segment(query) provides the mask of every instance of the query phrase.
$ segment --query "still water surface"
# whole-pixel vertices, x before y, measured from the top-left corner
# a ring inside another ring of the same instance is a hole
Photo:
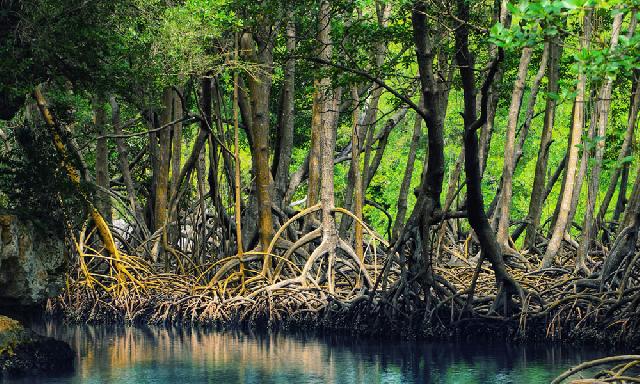
[[[343,336],[315,336],[295,334],[249,334],[241,332],[220,332],[209,330],[180,328],[71,325],[51,323],[33,326],[37,332],[68,341],[77,353],[74,373],[56,378],[24,378],[6,383],[180,383],[244,383],[248,384],[275,383],[291,384],[298,383],[470,383],[547,383],[558,374],[580,361],[606,356],[606,351],[546,344],[515,346],[497,342],[433,343],[350,338]]]

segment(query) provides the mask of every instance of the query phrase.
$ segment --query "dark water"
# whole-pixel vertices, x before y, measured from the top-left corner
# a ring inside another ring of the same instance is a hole
[[[16,383],[254,383],[367,383],[547,383],[558,374],[580,361],[606,356],[608,351],[546,344],[515,346],[500,342],[452,343],[434,343],[360,339],[338,336],[327,337],[284,334],[254,335],[240,332],[220,332],[195,329],[150,327],[76,326],[58,324],[34,325],[34,328],[41,333],[67,341],[78,352],[74,374],[52,379],[32,377],[5,382]]]

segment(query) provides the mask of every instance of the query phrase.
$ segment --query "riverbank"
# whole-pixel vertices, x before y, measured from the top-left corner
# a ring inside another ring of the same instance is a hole
[[[480,271],[476,279],[476,291],[470,300],[465,282],[473,279],[474,269],[465,266],[447,267],[448,275],[456,277],[447,295],[432,295],[431,301],[408,290],[404,293],[398,281],[390,283],[388,287],[375,290],[364,287],[348,291],[344,289],[332,294],[320,284],[307,284],[295,279],[283,279],[270,284],[256,276],[246,276],[252,282],[241,295],[217,286],[205,286],[191,275],[167,274],[137,274],[138,288],[131,284],[119,294],[87,285],[85,280],[74,280],[63,295],[50,301],[48,307],[50,314],[61,316],[73,323],[108,323],[201,325],[221,328],[280,329],[318,329],[370,336],[389,335],[402,338],[440,340],[454,339],[497,338],[513,341],[555,341],[630,346],[640,345],[639,317],[634,315],[638,305],[634,289],[599,290],[596,280],[580,279],[560,268],[543,271],[526,272],[516,268],[510,271],[528,290],[523,301],[515,301],[510,313],[501,312],[492,307],[494,289],[491,271]]]

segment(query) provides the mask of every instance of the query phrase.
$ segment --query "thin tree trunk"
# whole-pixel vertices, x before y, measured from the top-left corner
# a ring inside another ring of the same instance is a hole
[[[520,127],[520,129],[516,134],[518,141],[515,145],[513,156],[513,167],[511,167],[511,175],[509,176],[513,181],[513,175],[522,157],[523,149],[534,114],[538,91],[541,81],[545,74],[548,55],[548,43],[545,44],[539,68],[532,84],[527,107],[525,114],[524,121]],[[505,183],[505,175],[503,171],[497,191],[492,201],[488,210],[488,216],[493,215],[495,224],[498,229],[500,219],[504,216],[501,215],[500,209],[494,214],[496,207],[502,207],[503,190]],[[512,254],[517,254],[516,250],[512,249],[509,243],[501,243],[503,251],[507,251]],[[507,220],[511,219],[508,216]]]
[[[619,234],[623,229],[632,224],[632,222],[635,218],[637,213],[640,212],[640,166],[638,166],[636,174],[635,179],[634,185],[631,193],[630,198],[625,211],[623,219],[619,228]]]
[[[523,124],[518,135],[518,142],[516,145],[514,157],[514,163],[516,168],[522,158],[524,146],[530,129],[535,112],[535,108],[540,87],[543,78],[546,72],[549,59],[550,43],[546,42],[544,46],[539,68],[537,72],[530,90],[529,98]]]
[[[204,146],[198,155],[198,159],[196,165],[196,187],[198,199],[198,211],[199,215],[193,215],[197,218],[194,221],[194,234],[196,234],[196,239],[198,239],[197,246],[194,247],[192,256],[195,263],[200,260],[207,250],[206,245],[206,231],[207,215],[205,203],[205,175],[206,161],[205,163],[206,153]]]
[[[584,72],[584,64],[579,63],[579,71],[577,89],[573,119],[573,125],[570,134],[570,143],[568,149],[569,154],[567,161],[565,187],[563,193],[558,217],[545,253],[542,264],[543,268],[550,267],[554,261],[563,240],[568,222],[571,200],[573,195],[577,164],[578,156],[578,147],[584,123],[584,105],[586,81],[586,75]],[[582,38],[581,45],[581,49],[589,49],[591,34],[591,22],[592,10],[587,10],[584,17],[584,34]]]
[[[233,106],[234,140],[234,177],[235,181],[234,196],[234,212],[236,227],[236,233],[237,253],[240,263],[240,272],[243,279],[244,279],[244,271],[243,252],[244,254],[241,219],[241,179],[240,175],[241,167],[239,155],[239,110],[240,108],[238,103],[239,99],[239,81],[237,72],[234,72]],[[236,44],[235,57],[237,60],[238,52],[238,48]]]
[[[565,234],[565,238],[570,238],[570,229],[574,222],[575,216],[581,196],[583,183],[586,178],[591,150],[589,145],[595,141],[596,132],[599,110],[597,109],[595,104],[596,98],[595,90],[593,90],[589,98],[590,121],[586,139],[582,144],[582,153],[579,168],[576,175],[573,195],[571,200],[571,204],[567,221],[567,226]]]
[[[625,207],[628,202],[626,197],[626,193],[628,188],[629,174],[629,165],[625,164],[621,173],[620,180],[620,185],[618,194],[618,198],[616,204],[612,217],[612,223],[618,223],[620,216],[624,213]]]
[[[182,122],[178,122],[172,126],[171,137],[171,179],[169,196],[174,196],[180,187],[178,184],[181,169],[182,143]],[[178,221],[178,214],[177,209],[171,212],[169,219],[173,227],[170,232],[170,241],[175,244],[179,239],[180,233],[180,229]],[[172,118],[174,121],[183,118],[183,108],[181,100],[175,90],[172,92],[173,96],[173,114]]]
[[[597,133],[598,139],[595,150],[595,159],[593,167],[590,173],[591,178],[588,189],[588,195],[587,206],[584,219],[583,232],[583,238],[576,257],[576,270],[587,272],[589,271],[586,262],[592,239],[597,235],[598,228],[597,223],[593,222],[596,202],[600,184],[600,177],[604,155],[604,151],[606,135],[606,130],[611,102],[612,87],[614,78],[610,75],[605,81],[599,94],[596,106],[598,110]],[[613,52],[618,44],[618,40],[624,14],[619,12],[614,17],[609,49]]]
[[[148,234],[148,229],[145,223],[142,210],[138,204],[136,196],[136,192],[133,180],[131,174],[130,165],[128,159],[128,147],[123,137],[118,137],[123,134],[121,126],[119,105],[113,95],[110,99],[112,118],[112,124],[114,132],[116,136],[115,141],[118,154],[119,166],[123,181],[125,185],[131,210],[134,214],[140,231],[145,238]]]
[[[621,168],[615,167],[612,173],[607,192],[600,207],[596,221],[596,225],[600,226],[603,222],[611,200],[616,188],[618,178],[622,175],[618,197],[614,211],[612,222],[617,222],[624,209],[626,202],[626,193],[629,170],[629,162],[624,162],[625,158],[631,155],[631,148],[634,138],[636,122],[638,118],[638,110],[640,106],[640,92],[638,89],[640,77],[640,71],[634,70],[632,76],[631,94],[627,125],[623,143],[618,159],[618,164],[624,163]],[[637,14],[637,10],[633,9],[631,14],[631,18],[627,33],[627,38],[631,38],[635,32],[638,23]],[[603,240],[607,233],[606,231],[603,235]]]
[[[383,89],[380,87],[375,87],[372,91],[367,105],[364,109],[362,119],[358,118],[357,123],[361,125],[358,129],[358,142],[361,146],[364,142],[364,154],[362,172],[364,178],[360,177],[362,185],[359,187],[364,195],[368,187],[367,176],[376,127],[376,123],[378,119],[379,103]],[[388,25],[388,20],[391,8],[391,3],[376,0],[376,14],[379,28],[384,28]],[[381,40],[374,42],[374,49],[373,53],[375,69],[378,72],[384,64],[387,48],[386,41]],[[345,190],[344,204],[345,208],[355,210],[352,206],[354,202],[354,189],[356,186],[353,177],[354,172],[350,169],[348,180]],[[341,223],[339,233],[344,234],[353,221],[349,218],[345,217]],[[359,100],[359,96],[356,90],[353,99],[356,104]],[[359,163],[351,167],[357,167],[359,172]]]
[[[319,198],[320,178],[320,170],[321,140],[320,131],[322,122],[321,117],[321,107],[323,95],[321,95],[319,89],[327,86],[319,80],[314,80],[314,87],[311,125],[311,147],[309,151],[308,172],[307,203],[306,204],[307,208],[311,207],[318,203]],[[310,214],[305,217],[304,228],[308,229],[312,222],[317,219],[316,214]]]
[[[542,213],[543,204],[543,187],[545,183],[550,146],[552,141],[552,134],[557,103],[555,96],[550,96],[551,94],[556,95],[558,91],[559,69],[559,62],[562,52],[561,46],[557,40],[552,40],[549,44],[548,81],[547,90],[548,95],[546,101],[544,122],[541,134],[540,144],[536,164],[532,189],[527,218],[526,217],[527,226],[524,244],[525,248],[534,249],[536,245],[536,239]]]
[[[389,134],[391,133],[392,129],[396,127],[406,114],[408,109],[406,106],[402,106],[386,123],[382,130],[374,137],[373,130],[369,130],[370,137],[366,138],[368,143],[365,147],[365,153],[361,175],[361,186],[362,194],[365,194],[382,160],[388,141]],[[350,173],[347,186],[345,193],[345,204],[351,207],[353,204],[347,200],[353,199],[355,184],[353,178]],[[352,221],[351,217],[344,217],[340,224],[339,234],[343,235],[351,225]],[[371,149],[377,141],[377,145],[374,153]],[[353,172],[350,167],[350,172]],[[358,173],[360,171],[358,166]]]
[[[149,193],[149,197],[147,200],[146,211],[148,219],[148,225],[153,234],[157,229],[155,218],[155,209],[156,189],[159,171],[159,160],[158,139],[158,135],[155,129],[159,124],[156,112],[150,111],[146,114],[148,115],[147,122],[151,131],[149,134],[148,150],[151,169],[151,183]],[[154,246],[154,249],[151,254],[152,259],[155,263],[157,261],[158,251],[156,242]]]
[[[503,162],[502,183],[498,225],[497,230],[497,241],[503,252],[515,253],[509,244],[509,223],[512,194],[512,185],[515,162],[514,156],[515,150],[516,129],[521,108],[523,95],[530,61],[532,54],[532,48],[526,47],[522,49],[517,78],[515,82],[509,111],[506,135],[504,158]]]
[[[285,63],[283,87],[282,90],[282,105],[279,117],[277,141],[277,150],[274,155],[273,161],[274,189],[274,201],[283,209],[286,205],[284,198],[288,184],[289,174],[289,169],[291,162],[291,156],[293,144],[294,123],[295,89],[295,58],[292,58],[296,48],[296,35],[295,22],[293,12],[289,11],[287,15],[286,36],[286,44],[287,54],[291,56]]]
[[[170,126],[158,132],[158,176],[156,180],[154,212],[155,230],[162,229],[160,245],[158,249],[157,259],[161,259],[162,255],[164,255],[163,246],[166,240],[167,233],[168,209],[168,189],[170,162]],[[165,88],[162,98],[163,110],[161,114],[160,126],[164,126],[172,121],[173,91],[171,88]],[[165,270],[168,270],[168,258],[165,257]]]
[[[421,137],[423,120],[417,113],[414,122],[413,132],[410,144],[408,157],[402,182],[400,188],[397,206],[397,212],[392,232],[392,242],[396,241],[404,224],[408,203],[408,195],[411,183],[416,156],[417,148]],[[424,109],[423,97],[421,93],[419,106]]]
[[[94,115],[96,131],[98,138],[96,142],[96,161],[95,165],[96,179],[96,184],[99,188],[96,195],[97,208],[101,213],[108,224],[112,224],[112,212],[111,199],[108,191],[110,187],[109,154],[108,142],[106,136],[106,120],[105,101],[103,96],[99,96],[94,99]]]
[[[354,242],[356,254],[360,260],[364,261],[363,246],[363,228],[361,223],[363,215],[363,190],[362,175],[360,171],[360,152],[359,131],[360,125],[358,120],[360,113],[359,108],[355,107],[353,113],[352,122],[353,126],[352,130],[351,155],[350,180],[353,180],[353,212],[359,220],[355,223],[354,234]],[[358,95],[356,87],[352,87],[352,97],[357,101]]]
[[[640,106],[640,91],[638,87],[639,74],[635,73],[633,79],[632,90],[627,123],[627,127],[624,138],[617,161],[617,165],[622,164],[621,166],[617,166],[613,169],[606,194],[601,204],[596,221],[600,226],[603,223],[605,216],[621,175],[628,175],[629,167],[630,163],[623,160],[632,154],[632,145],[634,138],[635,128],[637,124],[638,117],[638,113]],[[624,205],[624,201],[626,196],[626,182],[623,190],[622,181],[618,196],[618,202],[615,210],[619,214],[621,210],[617,207]],[[614,217],[614,222],[617,220]]]
[[[481,175],[484,175],[490,150],[491,141],[494,129],[495,118],[497,110],[497,106],[499,99],[499,90],[502,80],[505,68],[499,67],[496,72],[494,80],[490,87],[488,97],[488,104],[487,121],[482,127],[480,132],[479,147],[479,158],[481,170]],[[500,22],[505,28],[509,28],[511,24],[511,16],[507,9],[507,0],[498,0],[494,2],[493,23]],[[490,45],[490,56],[496,57],[498,48],[494,45]]]

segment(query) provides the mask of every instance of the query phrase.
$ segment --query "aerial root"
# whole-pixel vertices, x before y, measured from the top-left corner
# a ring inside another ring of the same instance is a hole
[[[362,294],[355,289],[361,280],[370,290],[385,258],[377,255],[376,242],[383,243],[382,239],[369,228],[363,225],[372,240],[366,245],[365,259],[360,259],[351,245],[338,237],[333,249],[321,240],[310,255],[303,247],[320,239],[322,234],[320,228],[311,231],[293,242],[281,237],[294,222],[321,209],[319,204],[300,212],[285,222],[277,232],[266,250],[255,250],[224,258],[207,264],[195,265],[189,257],[178,249],[164,244],[174,262],[175,272],[157,272],[154,265],[141,257],[125,254],[116,249],[115,257],[103,247],[89,244],[88,240],[95,240],[96,228],[89,230],[87,221],[78,235],[72,235],[78,268],[76,274],[68,276],[66,292],[51,306],[51,310],[63,310],[70,318],[80,321],[143,321],[156,323],[192,321],[206,323],[222,323],[240,321],[258,322],[310,321],[332,302],[347,301]],[[276,260],[271,274],[265,275],[261,267],[265,254]],[[156,231],[145,242],[161,242],[164,231]],[[333,261],[329,263],[324,256],[332,253]],[[341,213],[349,215],[349,211],[337,209]]]
[[[377,234],[363,225],[368,241],[364,246],[365,258],[360,260],[351,244],[336,236],[331,243],[323,240],[321,228],[314,229],[292,242],[282,236],[293,223],[318,210],[318,205],[301,212],[284,223],[267,249],[245,252],[241,258],[235,255],[191,267],[188,255],[178,251],[167,253],[173,257],[173,272],[160,273],[147,259],[118,251],[115,258],[97,239],[95,228],[89,229],[87,221],[78,234],[69,237],[73,247],[77,268],[68,278],[65,293],[50,305],[51,310],[63,310],[69,318],[79,321],[142,321],[156,323],[191,322],[221,324],[244,322],[255,324],[320,323],[375,332],[394,330],[401,333],[419,330],[429,333],[439,328],[451,332],[475,321],[498,324],[494,329],[511,329],[510,334],[525,338],[536,335],[554,339],[583,336],[613,340],[640,340],[640,320],[637,315],[640,305],[640,254],[634,254],[617,270],[610,271],[618,277],[616,289],[603,289],[600,278],[574,276],[572,267],[563,265],[543,270],[527,271],[521,268],[508,267],[509,273],[523,290],[513,295],[512,310],[504,313],[494,304],[502,298],[497,297],[494,273],[487,265],[468,256],[474,252],[469,241],[462,243],[440,244],[440,263],[434,265],[427,276],[408,278],[403,253],[391,254]],[[261,265],[266,254],[275,261],[271,272],[265,275]],[[522,253],[530,265],[538,264],[534,256]],[[336,208],[335,212],[351,216],[349,211]],[[177,258],[184,264],[180,269]]]

